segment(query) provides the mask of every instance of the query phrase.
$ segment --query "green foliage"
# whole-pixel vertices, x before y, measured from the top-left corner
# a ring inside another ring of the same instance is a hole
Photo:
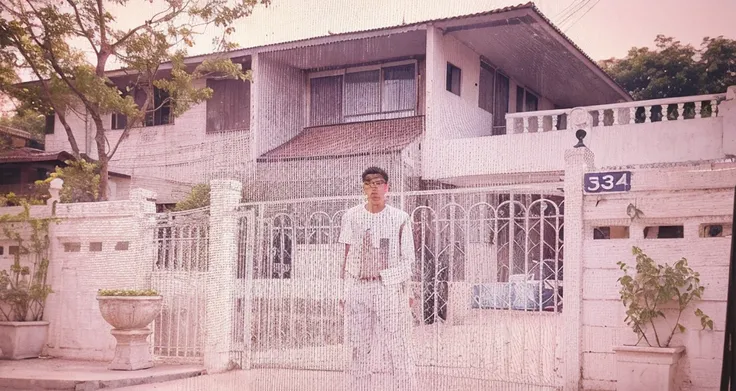
[[[98,296],[123,296],[127,297],[138,296],[158,296],[159,294],[157,291],[148,289],[146,290],[111,290],[99,289],[98,292]]]
[[[16,215],[0,215],[0,224],[6,237],[12,240],[19,250],[13,255],[13,262],[9,269],[0,271],[0,319],[7,321],[37,321],[42,319],[46,300],[49,294],[53,292],[47,281],[49,262],[49,247],[50,243],[48,235],[49,224],[55,220],[51,218],[34,218],[30,216],[30,204],[23,203],[23,211]],[[26,225],[30,230],[30,238],[26,240],[18,229]],[[33,260],[30,266],[23,266],[20,261],[25,258],[29,258]]]
[[[40,142],[44,142],[44,136],[45,118],[44,114],[32,109],[19,108],[13,116],[0,118],[0,125],[6,126],[17,129],[29,132],[34,139]]]
[[[200,208],[205,207],[210,205],[210,195],[211,189],[209,185],[205,184],[198,184],[193,187],[190,193],[186,199],[177,203],[174,208],[174,211],[182,211]]]
[[[629,274],[630,268],[623,262],[617,262],[624,275],[617,280],[621,284],[620,295],[621,299],[626,309],[626,316],[625,321],[639,337],[637,345],[643,340],[650,346],[654,346],[650,341],[647,331],[650,327],[657,347],[668,347],[676,331],[684,332],[685,328],[680,322],[681,316],[692,301],[701,299],[705,288],[700,285],[699,274],[689,267],[686,258],[679,259],[673,266],[667,264],[659,265],[638,247],[633,247],[632,251],[636,258],[636,264],[635,273]],[[670,304],[676,304],[677,316],[669,334],[660,334],[657,328],[659,319],[665,319],[664,308]],[[694,312],[695,316],[699,318],[702,328],[713,329],[713,320],[701,310],[697,308]],[[660,335],[666,339],[661,340]]]
[[[600,62],[601,67],[629,92],[637,100],[653,99],[708,94],[723,93],[729,85],[736,85],[736,40],[728,39],[721,36],[715,38],[705,37],[699,49],[683,44],[673,38],[658,35],[655,40],[655,49],[633,47],[625,58],[604,60]]]
[[[19,196],[12,192],[2,195],[0,193],[0,207],[9,206],[23,206],[24,204],[33,205],[44,205],[44,200],[33,196],[29,197],[23,196]]]
[[[194,46],[195,38],[200,34],[216,32],[215,42],[218,50],[231,50],[236,46],[229,40],[235,32],[234,23],[251,14],[256,5],[269,5],[271,0],[206,0],[191,2],[176,0],[152,0],[150,8],[160,10],[155,14],[140,12],[137,20],[128,18],[125,23],[135,27],[119,29],[114,13],[119,7],[136,6],[129,0],[83,0],[63,2],[51,2],[44,0],[9,0],[0,3],[0,91],[20,102],[22,106],[44,113],[53,110],[66,132],[73,154],[80,155],[72,124],[66,120],[67,112],[83,112],[89,115],[94,131],[94,140],[101,171],[99,197],[106,200],[108,163],[134,126],[140,126],[148,115],[155,111],[154,87],[167,91],[169,98],[160,105],[169,104],[174,117],[212,96],[211,89],[199,86],[193,81],[213,75],[243,79],[251,76],[223,55],[215,55],[198,65],[184,64],[185,50]],[[121,135],[111,142],[107,139],[105,115],[118,112],[128,118]],[[105,73],[111,59],[126,69],[126,77],[111,79]],[[18,69],[28,70],[40,82],[19,85]],[[170,77],[160,70],[163,64],[171,64]],[[137,104],[133,95],[144,99]]]
[[[50,173],[47,179],[36,182],[37,194],[37,198],[44,199],[48,198],[48,191],[51,181],[58,178],[64,181],[60,194],[60,203],[93,202],[99,200],[99,192],[100,180],[99,167],[96,163],[88,162],[83,159],[66,161],[67,166],[63,168],[57,167],[54,172]]]

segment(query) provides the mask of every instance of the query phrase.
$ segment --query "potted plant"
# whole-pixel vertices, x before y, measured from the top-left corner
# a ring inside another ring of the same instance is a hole
[[[48,228],[51,218],[34,218],[30,216],[30,206],[23,202],[23,211],[16,215],[0,215],[0,221],[4,235],[14,243],[13,262],[8,270],[0,270],[0,358],[13,360],[39,357],[47,341],[49,322],[43,320],[46,299],[52,290],[47,281],[49,266],[48,251],[49,247]],[[29,229],[23,229],[26,224]]]
[[[686,259],[682,258],[672,265],[659,265],[638,247],[633,247],[632,251],[636,258],[635,271],[630,274],[630,267],[623,262],[617,262],[624,275],[619,278],[621,300],[626,309],[625,321],[638,336],[636,344],[614,347],[617,363],[617,389],[629,391],[676,390],[675,379],[675,370],[679,359],[685,350],[683,346],[671,346],[672,339],[676,332],[684,332],[685,328],[681,322],[682,315],[693,302],[700,299],[705,289],[700,283],[699,274],[689,267]],[[698,318],[703,329],[708,328],[713,329],[713,321],[697,307],[693,314]],[[665,311],[672,313],[676,318],[666,318]]]
[[[97,298],[101,314],[104,320],[114,328],[110,332],[117,340],[114,357],[108,368],[114,370],[138,370],[153,367],[153,361],[149,345],[147,340],[152,331],[147,327],[160,312],[162,304],[162,298],[155,290],[99,290]]]

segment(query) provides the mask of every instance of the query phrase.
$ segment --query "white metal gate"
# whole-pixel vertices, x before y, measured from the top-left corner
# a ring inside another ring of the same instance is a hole
[[[201,361],[204,355],[205,325],[205,308],[206,278],[209,262],[209,209],[205,208],[183,212],[158,214],[153,230],[154,236],[153,264],[151,274],[151,286],[163,296],[163,308],[153,324],[153,352],[156,357],[168,361]]]
[[[496,192],[467,189],[401,193],[390,197],[390,202],[411,213],[415,240],[416,258],[414,277],[414,349],[420,370],[457,378],[481,379],[496,384],[513,384],[555,388],[560,384],[561,362],[561,332],[564,198],[556,194]],[[251,311],[247,313],[242,299],[234,305],[239,319],[250,322],[251,339],[248,345],[244,332],[236,340],[236,357],[249,357],[253,366],[319,370],[341,370],[347,361],[344,353],[342,316],[338,304],[343,292],[339,275],[344,247],[337,242],[342,212],[362,201],[357,197],[281,201],[242,205],[240,266],[237,277],[253,283],[241,284],[241,297],[252,297]]]

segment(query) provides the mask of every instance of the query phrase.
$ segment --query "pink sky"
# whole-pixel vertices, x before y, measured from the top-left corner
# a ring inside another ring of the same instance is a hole
[[[691,0],[539,0],[535,3],[547,17],[560,27],[588,54],[595,60],[624,56],[632,46],[652,46],[656,34],[669,35],[697,47],[704,36],[725,36],[736,40],[736,0],[705,0],[698,6]],[[521,0],[273,0],[269,8],[258,8],[253,15],[238,22],[235,39],[241,46],[248,47],[325,35],[329,32],[336,33],[377,28],[486,11],[525,2]],[[125,7],[109,6],[120,27],[129,28],[139,25],[150,15],[163,5],[163,1],[130,0]],[[198,37],[196,46],[188,51],[190,55],[213,52],[212,35],[206,34]],[[560,13],[571,6],[585,6],[565,24]],[[89,54],[93,54],[81,39],[76,43]],[[116,69],[120,66],[111,60],[106,69]]]
[[[570,4],[587,5],[573,19],[581,18],[566,33],[586,52],[595,60],[624,56],[632,46],[651,46],[657,34],[671,35],[684,42],[699,45],[703,37],[722,35],[736,39],[736,0],[707,0],[698,5],[690,0],[540,0],[535,3],[554,23],[559,23],[561,18],[556,16]],[[237,29],[243,36],[239,43],[246,46],[325,35],[329,29],[333,33],[401,24],[402,20],[408,23],[417,21],[485,11],[519,3],[523,0],[308,0],[273,0],[273,5],[267,9],[259,9]],[[206,51],[205,46],[197,48],[197,52]],[[592,6],[588,14],[581,15]]]

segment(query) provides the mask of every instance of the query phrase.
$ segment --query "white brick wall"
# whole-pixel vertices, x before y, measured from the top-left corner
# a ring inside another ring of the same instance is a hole
[[[219,178],[234,178],[249,182],[253,175],[253,168],[249,153],[251,132],[246,130],[216,133],[206,133],[206,119],[207,101],[193,107],[168,125],[134,128],[123,142],[111,161],[110,170],[133,176],[130,188],[141,187],[154,190],[157,194],[159,202],[175,202],[185,195],[191,185]],[[94,140],[94,125],[89,118],[86,124],[84,116],[69,112],[67,118],[74,132],[81,152],[87,153],[94,158],[98,157]],[[54,134],[46,135],[46,150],[70,150],[68,139],[61,123],[57,117]],[[115,145],[121,134],[122,130],[106,130],[111,147]],[[111,126],[111,117],[107,115],[102,118],[106,127]],[[203,87],[205,80],[198,80],[198,85]]]
[[[589,390],[615,390],[616,363],[613,346],[637,342],[635,334],[624,322],[625,310],[619,299],[617,280],[622,274],[615,262],[623,261],[630,265],[636,264],[631,252],[631,246],[639,246],[658,263],[672,263],[685,256],[691,267],[701,274],[701,280],[706,289],[703,299],[685,312],[681,323],[689,329],[683,334],[676,334],[672,344],[685,346],[686,350],[679,368],[681,378],[679,382],[683,390],[716,390],[720,373],[720,361],[724,333],[729,259],[730,237],[699,238],[699,226],[704,223],[732,223],[733,189],[728,187],[736,184],[736,167],[723,167],[719,170],[634,171],[632,192],[620,195],[585,196],[584,205],[584,258],[582,319],[583,329],[583,385]],[[643,227],[657,225],[684,225],[684,239],[644,239]],[[630,227],[630,239],[593,240],[593,226],[622,225]],[[696,306],[713,318],[715,331],[702,331],[698,320],[692,313]],[[643,218],[631,221],[625,213],[630,202],[644,213]]]

